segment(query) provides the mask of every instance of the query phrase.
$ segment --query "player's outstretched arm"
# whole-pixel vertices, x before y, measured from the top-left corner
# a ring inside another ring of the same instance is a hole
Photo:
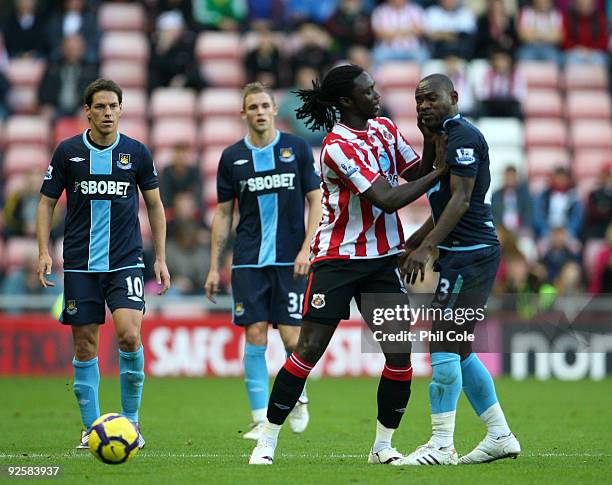
[[[451,198],[443,211],[434,227],[425,237],[419,247],[415,250],[408,254],[402,265],[401,271],[407,276],[410,283],[414,285],[420,272],[422,282],[424,278],[425,267],[433,250],[444,240],[457,224],[463,215],[469,208],[471,196],[476,178],[468,177],[463,177],[451,174],[450,181]]]
[[[322,213],[321,198],[321,189],[317,189],[311,191],[306,194],[306,198],[308,202],[308,218],[306,234],[301,249],[296,258],[294,264],[294,278],[302,277],[308,275],[310,264],[309,260],[310,256],[310,243],[317,229],[320,222]]]
[[[205,292],[207,297],[211,302],[216,303],[215,296],[219,291],[219,281],[220,283],[219,269],[221,265],[221,257],[224,251],[228,241],[232,225],[234,205],[234,200],[218,203],[214,216],[212,225],[211,244],[211,260],[210,267],[205,284]]]
[[[148,217],[151,227],[155,252],[155,260],[154,267],[157,283],[163,285],[158,294],[163,296],[170,287],[170,275],[166,263],[166,253],[165,249],[166,237],[166,222],[164,208],[161,200],[159,188],[142,191],[147,209]]]
[[[51,227],[52,215],[58,199],[51,198],[42,194],[37,208],[36,225],[36,229],[39,253],[38,264],[38,277],[40,282],[43,287],[55,286],[56,285],[45,277],[51,274],[52,268],[52,259],[48,250]]]

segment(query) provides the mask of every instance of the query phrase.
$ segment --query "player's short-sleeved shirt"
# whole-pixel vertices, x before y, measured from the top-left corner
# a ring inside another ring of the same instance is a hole
[[[43,195],[56,199],[66,190],[67,206],[63,247],[64,271],[95,272],[106,272],[135,267],[143,267],[143,249],[138,216],[139,206],[138,188],[148,190],[158,188],[158,178],[150,152],[144,144],[119,133],[114,143],[106,148],[97,146],[90,140],[87,129],[83,134],[66,139],[58,145],[45,175],[41,190]]]
[[[225,149],[221,156],[217,176],[217,195],[219,204],[237,199],[240,216],[233,256],[233,268],[292,265],[304,241],[305,235],[304,215],[306,193],[319,188],[319,180],[310,146],[303,138],[277,131],[276,137],[269,145],[260,148],[251,145],[246,137]]]
[[[312,244],[312,262],[324,259],[378,258],[403,251],[404,234],[398,214],[387,214],[359,195],[368,190],[379,176],[385,177],[391,186],[399,185],[399,178],[406,170],[419,161],[419,157],[390,119],[381,117],[369,120],[367,129],[362,131],[352,129],[339,122],[324,139],[320,162],[323,196],[322,205],[323,217]]]
[[[499,244],[493,222],[490,198],[490,166],[488,146],[484,137],[478,129],[458,114],[444,122],[443,129],[448,133],[447,154],[447,162],[450,167],[449,173],[440,179],[437,184],[428,191],[427,195],[431,206],[434,223],[440,216],[451,198],[450,181],[450,174],[462,177],[474,178],[475,182],[468,209],[448,236],[438,247],[444,249],[457,251],[477,249]]]

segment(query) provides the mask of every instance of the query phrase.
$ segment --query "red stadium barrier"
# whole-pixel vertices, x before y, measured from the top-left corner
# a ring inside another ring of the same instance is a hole
[[[142,332],[145,352],[146,374],[153,376],[238,376],[242,374],[242,358],[243,346],[242,329],[229,324],[230,314],[216,314],[203,319],[169,319],[152,317],[145,320]],[[30,314],[17,317],[0,316],[0,375],[66,375],[72,373],[71,361],[73,354],[70,329],[59,324],[44,314]],[[313,371],[313,376],[379,376],[385,359],[380,353],[361,353],[361,324],[356,321],[346,321],[339,326],[324,356]],[[99,360],[101,373],[107,375],[118,375],[118,355],[112,326],[107,323],[101,330]],[[270,340],[267,354],[270,372],[273,376],[285,361],[286,354],[276,331],[270,333]],[[413,354],[412,362],[415,376],[429,375],[429,356],[425,353]],[[501,373],[501,357],[497,354],[482,354],[481,357],[494,375]]]

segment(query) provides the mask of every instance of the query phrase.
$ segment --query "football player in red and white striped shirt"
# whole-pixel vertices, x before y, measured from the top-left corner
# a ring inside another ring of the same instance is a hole
[[[321,157],[321,184],[323,195],[323,216],[312,245],[311,271],[304,301],[303,323],[297,346],[277,375],[268,404],[267,417],[261,437],[250,458],[250,464],[272,464],[280,427],[299,398],[308,375],[325,350],[340,320],[349,318],[351,301],[354,297],[359,307],[362,293],[405,293],[397,265],[397,256],[403,249],[403,232],[396,211],[419,197],[435,184],[446,171],[445,158],[446,140],[422,128],[426,148],[421,161],[391,120],[377,117],[380,107],[380,97],[371,76],[360,67],[353,65],[338,66],[328,72],[321,82],[313,83],[313,89],[297,92],[304,104],[296,113],[313,129],[325,128],[329,132],[324,142]],[[397,464],[404,457],[390,445],[392,434],[399,425],[409,399],[412,373],[409,349],[402,353],[385,353],[386,363],[380,380],[377,397],[378,411],[375,442],[367,461],[373,464]],[[399,186],[399,176],[410,182]]]

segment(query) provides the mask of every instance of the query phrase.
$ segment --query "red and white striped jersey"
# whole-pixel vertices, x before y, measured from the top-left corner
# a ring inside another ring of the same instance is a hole
[[[311,247],[311,263],[324,259],[375,258],[395,254],[403,250],[404,235],[398,213],[388,214],[358,195],[368,190],[378,177],[385,176],[391,186],[397,186],[403,172],[419,161],[419,157],[403,137],[396,126],[390,119],[381,117],[369,120],[367,130],[361,131],[352,129],[338,122],[324,140],[320,160],[323,216]]]

